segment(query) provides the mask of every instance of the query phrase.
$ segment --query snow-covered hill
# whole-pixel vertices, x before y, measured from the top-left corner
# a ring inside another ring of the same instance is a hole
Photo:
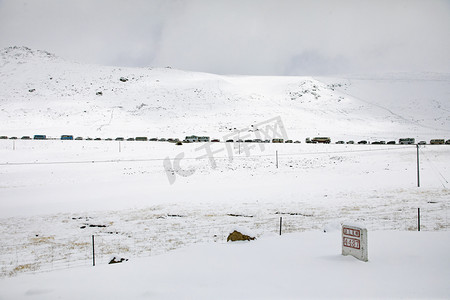
[[[219,138],[236,129],[241,130],[274,117],[281,117],[290,138],[301,140],[308,136],[325,135],[336,139],[370,139],[375,138],[389,140],[405,136],[425,139],[450,137],[450,74],[388,74],[372,76],[351,76],[336,78],[245,76],[228,76],[180,71],[169,68],[122,68],[80,64],[67,61],[47,52],[20,47],[10,47],[0,51],[0,135],[16,136],[39,134],[54,136],[65,134],[105,138],[119,136],[177,137],[193,134],[205,134]]]
[[[330,298],[442,298],[449,295],[449,211],[450,146],[320,144],[240,143],[185,143],[85,141],[70,142],[58,140],[36,141],[0,139],[0,299],[46,299],[115,298],[140,299],[144,298],[179,299],[188,296],[198,299],[227,298],[263,299]],[[290,138],[295,140],[318,135],[329,135],[333,140],[344,139],[450,138],[450,74],[397,74],[332,78],[225,76],[187,72],[166,68],[158,69],[101,67],[70,62],[48,53],[21,47],[0,50],[0,135],[15,136],[42,134],[53,136],[64,134],[105,138],[118,136],[181,137],[192,134],[203,134],[218,138],[239,131],[242,138],[259,123],[281,119]],[[339,231],[343,222],[362,223],[369,231],[369,263],[364,263],[340,255],[341,239]],[[238,228],[250,229],[257,238],[253,243],[226,243],[227,234]],[[120,265],[108,265],[112,255],[130,260]],[[226,286],[232,286],[236,294],[223,293]],[[281,226],[284,235],[275,237]],[[96,267],[90,267],[95,256]]]

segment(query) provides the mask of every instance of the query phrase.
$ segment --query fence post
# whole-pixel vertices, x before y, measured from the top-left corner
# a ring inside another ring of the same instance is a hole
[[[282,233],[282,217],[280,217],[280,222],[279,233],[280,237]]]
[[[418,144],[416,145],[417,149],[417,186],[420,187],[420,168],[419,151],[419,146]]]
[[[92,235],[92,245],[93,261],[93,266],[95,266],[95,242],[94,235]]]
[[[276,168],[278,168],[278,152],[276,149]]]
[[[420,208],[418,208],[418,231],[420,231]]]

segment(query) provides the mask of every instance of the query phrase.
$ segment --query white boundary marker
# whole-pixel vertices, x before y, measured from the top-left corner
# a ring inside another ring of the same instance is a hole
[[[351,255],[360,260],[366,262],[368,261],[368,248],[367,229],[359,226],[350,225],[342,224],[342,255]]]

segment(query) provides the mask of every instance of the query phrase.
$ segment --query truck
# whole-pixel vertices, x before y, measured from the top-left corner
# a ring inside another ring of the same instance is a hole
[[[331,138],[329,137],[314,137],[311,141],[314,143],[323,143],[327,144],[331,143]]]
[[[431,145],[440,144],[445,144],[445,140],[443,139],[432,139],[431,141],[430,139],[430,143]]]
[[[280,138],[274,138],[273,140],[272,138],[272,143],[284,143],[284,139]]]
[[[399,140],[399,144],[415,144],[415,139],[413,138],[400,138]]]

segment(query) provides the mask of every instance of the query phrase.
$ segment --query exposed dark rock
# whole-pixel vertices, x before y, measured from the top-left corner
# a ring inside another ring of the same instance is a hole
[[[186,217],[182,215],[173,214],[169,214],[168,217]]]
[[[109,263],[107,264],[112,264],[121,263],[125,261],[128,261],[128,259],[122,258],[113,257]]]
[[[250,218],[254,217],[252,215],[248,215],[234,214],[227,214],[228,216],[237,217],[245,217]]]
[[[313,215],[311,214],[296,213],[288,212],[276,212],[275,214],[285,215],[300,216],[309,217],[313,217]]]

